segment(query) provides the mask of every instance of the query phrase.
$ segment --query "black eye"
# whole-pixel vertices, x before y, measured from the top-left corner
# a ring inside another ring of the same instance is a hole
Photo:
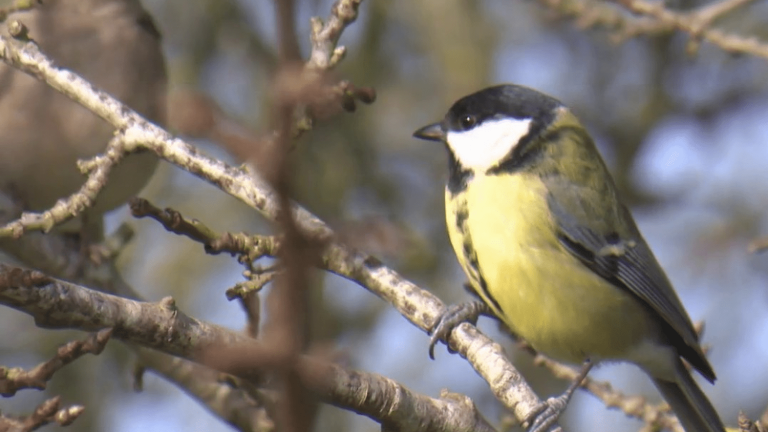
[[[465,115],[460,118],[459,122],[463,130],[467,130],[472,128],[472,127],[476,125],[477,121],[476,117],[472,115]]]

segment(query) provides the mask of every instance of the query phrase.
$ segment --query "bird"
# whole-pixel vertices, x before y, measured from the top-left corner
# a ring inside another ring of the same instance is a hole
[[[412,135],[419,139],[443,143],[448,153],[448,178],[445,190],[445,216],[451,245],[479,301],[448,309],[432,330],[431,352],[437,340],[445,340],[455,326],[463,321],[475,322],[480,314],[494,315],[537,351],[560,361],[584,365],[578,379],[559,397],[550,399],[532,415],[530,431],[548,431],[593,365],[604,361],[633,363],[648,374],[687,432],[725,432],[721,419],[684,364],[683,359],[712,384],[717,378],[699,343],[698,336],[685,309],[626,206],[622,202],[614,182],[591,137],[574,114],[561,101],[525,86],[505,84],[486,88],[455,101],[441,121],[420,128]]]
[[[167,76],[160,34],[151,17],[137,0],[47,0],[36,3],[31,9],[11,13],[0,26],[0,31],[7,36],[7,24],[14,21],[22,23],[27,29],[27,34],[56,65],[74,72],[153,122],[161,124],[165,121]],[[9,195],[26,211],[43,211],[53,206],[57,200],[76,192],[85,182],[85,177],[77,168],[77,160],[90,158],[104,151],[116,129],[104,120],[44,83],[0,61],[0,190]],[[108,182],[93,204],[77,222],[64,224],[61,231],[82,234],[93,242],[103,237],[103,214],[123,204],[142,189],[155,170],[159,159],[148,151],[129,155],[112,171]]]

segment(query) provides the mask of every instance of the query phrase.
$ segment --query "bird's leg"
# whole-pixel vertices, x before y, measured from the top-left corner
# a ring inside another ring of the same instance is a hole
[[[438,341],[445,341],[447,346],[447,338],[455,327],[464,322],[468,322],[475,325],[479,316],[484,315],[495,316],[487,305],[481,301],[474,301],[450,306],[447,310],[439,319],[431,330],[431,334],[429,348],[429,357],[434,360],[434,348]]]
[[[579,374],[566,390],[564,393],[557,397],[552,397],[535,409],[527,418],[524,423],[529,423],[533,420],[528,432],[545,432],[556,423],[559,417],[565,410],[569,401],[578,387],[579,387],[595,364],[590,360],[585,361]]]

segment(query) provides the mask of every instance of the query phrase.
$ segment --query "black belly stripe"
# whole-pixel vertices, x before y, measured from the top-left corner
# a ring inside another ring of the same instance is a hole
[[[488,284],[482,274],[476,252],[473,246],[467,222],[469,214],[465,203],[456,213],[456,225],[458,230],[464,234],[462,251],[464,256],[464,260],[467,264],[465,270],[470,280],[481,292],[482,297],[492,304],[489,304],[499,316],[502,311],[500,304],[491,294],[488,288]]]

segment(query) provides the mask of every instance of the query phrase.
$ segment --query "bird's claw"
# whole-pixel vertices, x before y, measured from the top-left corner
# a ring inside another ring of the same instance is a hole
[[[464,322],[476,324],[477,320],[480,315],[488,313],[488,308],[483,302],[476,301],[472,302],[464,303],[449,306],[445,313],[443,313],[430,332],[429,357],[434,360],[434,347],[440,340],[447,342],[447,338],[455,327]]]
[[[576,390],[582,383],[594,365],[594,362],[588,359],[584,363],[579,373],[565,392],[557,397],[551,397],[534,409],[525,419],[524,424],[531,424],[527,432],[546,432],[550,431],[552,427],[556,425],[559,416],[563,413]]]
[[[531,424],[526,432],[547,432],[551,427],[555,425],[559,417],[566,408],[570,397],[563,395],[557,397],[552,397],[541,403],[526,419],[524,424]]]

